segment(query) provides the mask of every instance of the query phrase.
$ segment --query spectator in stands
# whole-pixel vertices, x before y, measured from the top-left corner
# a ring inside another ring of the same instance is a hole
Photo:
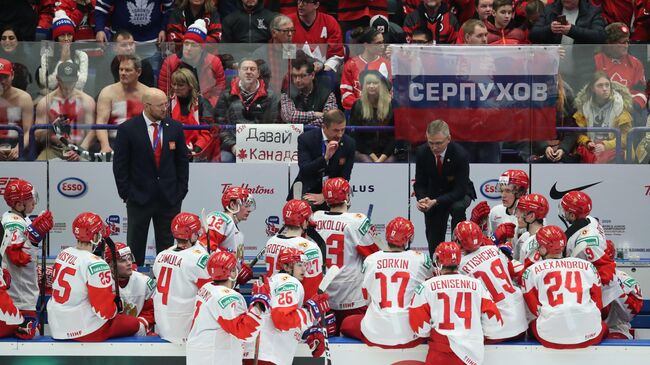
[[[291,82],[289,88],[284,90],[281,96],[281,103],[280,112],[282,120],[287,123],[306,124],[321,126],[323,115],[327,110],[337,109],[336,99],[331,89],[328,85],[318,81],[315,77],[314,63],[309,59],[303,57],[292,60],[291,75]]]
[[[383,34],[385,44],[401,44],[406,43],[405,35],[403,30],[400,26],[395,23],[389,21],[387,17],[383,15],[374,15],[370,20],[370,27],[376,28],[379,32]]]
[[[39,101],[36,107],[36,124],[49,124],[56,122],[62,125],[75,124],[73,125],[93,124],[95,120],[95,108],[96,104],[93,98],[75,87],[78,77],[79,70],[77,65],[69,61],[60,64],[57,70],[57,88]],[[49,130],[36,130],[37,141],[45,147],[38,156],[37,160],[58,159],[73,161],[79,161],[80,157],[78,153],[64,145],[56,134]],[[85,150],[89,149],[95,135],[89,131],[78,129],[74,129],[69,132],[66,138],[69,142]]]
[[[429,45],[433,45],[433,35],[431,31],[427,28],[418,28],[413,31],[410,44]]]
[[[119,82],[119,70],[120,58],[125,55],[137,55],[136,43],[132,34],[125,30],[121,30],[115,34],[115,41],[113,44],[113,50],[116,55],[111,61],[110,68],[113,78],[113,82]],[[154,87],[154,74],[152,65],[150,61],[146,59],[141,59],[142,69],[138,81],[149,87]]]
[[[42,53],[41,60],[41,65],[38,74],[38,82],[41,88],[41,94],[45,95],[57,87],[57,82],[56,77],[59,64],[68,61],[76,63],[79,68],[78,80],[75,87],[80,90],[84,89],[88,76],[88,55],[84,52],[80,50],[74,50],[73,45],[75,29],[73,23],[64,11],[60,10],[56,12],[52,27],[52,39],[58,43],[54,43],[54,50],[48,48]]]
[[[214,123],[213,116],[214,112],[213,108],[209,101],[200,94],[199,83],[191,70],[184,68],[180,68],[172,74],[171,81],[171,95],[169,108],[172,119],[179,121],[185,125],[209,125]],[[214,140],[209,130],[185,130],[185,140],[189,150],[194,156],[194,161],[214,161],[220,160],[220,150],[218,144],[218,138]]]
[[[369,19],[377,15],[388,16],[388,0],[339,0],[337,15],[343,34],[358,27],[365,27],[369,25]]]
[[[602,16],[600,8],[594,5],[588,0],[560,0],[546,6],[543,14],[530,31],[529,38],[533,43],[548,44],[561,44],[565,45],[578,44],[600,44],[604,43],[606,38],[604,30],[605,22]],[[563,15],[566,21],[557,20]]]
[[[241,0],[236,11],[233,12],[224,18],[222,40],[223,43],[267,43],[271,37],[270,29],[272,20],[276,14],[265,8],[262,0]]]
[[[216,43],[221,41],[222,31],[222,27],[221,20],[214,1],[208,0],[178,0],[175,8],[171,13],[167,27],[167,41],[182,43],[184,35],[187,31],[188,27],[192,25],[198,19],[203,19],[207,25],[207,33],[206,42]]]
[[[532,1],[528,1],[523,9],[525,15],[525,20],[522,25],[525,30],[530,30],[539,19],[544,11],[545,4],[540,0],[536,0]],[[520,19],[519,12],[518,12],[521,6],[516,10],[516,20]]]
[[[602,9],[602,15],[607,24],[610,24],[620,22],[629,27],[632,25],[632,20],[635,10],[635,3],[641,3],[636,0],[592,0],[592,3]]]
[[[596,71],[604,71],[614,81],[626,86],[632,95],[635,102],[635,107],[639,110],[644,109],[647,103],[645,71],[643,65],[639,59],[629,54],[628,52],[630,37],[630,30],[628,26],[622,23],[619,22],[608,25],[605,29],[607,36],[607,46],[604,46],[601,52],[597,53],[594,57]],[[643,122],[646,118],[640,118]]]
[[[31,96],[24,91],[12,86],[12,82],[14,77],[13,65],[9,60],[0,58],[0,115],[4,115],[5,118],[0,119],[0,124],[14,125],[20,127],[25,131],[29,131],[33,122],[33,104]],[[19,158],[18,133],[14,131],[1,130],[0,133],[0,160],[16,160]],[[29,144],[29,133],[25,133],[23,141],[26,149]]]
[[[103,0],[97,2],[95,10],[96,40],[102,44],[110,40],[112,33],[121,30],[128,30],[134,37],[135,41],[140,42],[153,42],[162,43],[166,40],[165,30],[168,22],[169,14],[173,6],[173,1],[169,0],[147,0],[125,1]]]
[[[265,44],[260,47],[252,54],[251,58],[257,60],[260,70],[261,77],[265,82],[267,88],[271,88],[274,92],[279,94],[281,90],[285,89],[288,82],[286,78],[290,70],[289,60],[297,58],[297,51],[292,42],[293,35],[296,31],[293,22],[288,16],[280,14],[274,17],[271,23],[271,32],[272,36],[270,44]]]
[[[638,43],[648,43],[650,40],[650,0],[636,0],[636,7],[634,19],[634,25],[632,28],[634,31],[631,37],[631,41]]]
[[[33,1],[27,0],[15,0],[17,1],[5,2],[3,4],[11,6],[4,6],[0,14],[0,24],[14,26],[16,30],[16,34],[21,41],[34,41],[35,37],[35,32],[38,22],[38,13],[37,6],[33,6]],[[50,26],[49,23],[44,29],[48,30]],[[53,6],[53,0],[50,0]],[[44,1],[40,3],[46,3]]]
[[[477,19],[483,22],[488,22],[488,17],[493,16],[493,6],[494,0],[475,0],[475,9],[474,16],[468,20]],[[456,40],[456,44],[464,44],[465,34],[463,30],[463,26],[468,22],[466,21],[462,22]]]
[[[601,71],[597,71],[593,74],[591,82],[578,93],[575,102],[577,111],[574,115],[577,125],[581,127],[594,127],[617,128],[621,131],[622,147],[625,150],[628,129],[632,127],[633,100],[631,95],[626,87],[616,82],[613,82],[607,74]],[[606,132],[589,132],[578,137],[577,144],[587,147],[583,156],[583,162],[605,163],[614,160],[616,156],[616,141],[614,135]]]
[[[288,15],[292,22],[296,31],[293,35],[293,42],[305,52],[309,56],[317,60],[315,67],[315,72],[326,71],[337,71],[343,62],[344,55],[343,36],[339,24],[335,18],[323,11],[319,11],[320,3],[318,0],[301,0],[297,2],[297,12]]]
[[[448,4],[442,0],[423,0],[416,10],[408,14],[404,20],[403,29],[406,35],[407,42],[410,42],[413,31],[417,28],[427,27],[433,34],[434,44],[452,44],[456,42],[457,33],[459,26],[456,16],[451,12]]]
[[[478,19],[470,19],[463,24],[461,33],[462,33],[464,38],[463,41],[464,44],[473,45],[486,45],[488,40],[488,32],[486,24],[482,21]]]
[[[220,59],[216,56],[210,53],[204,48],[207,35],[206,22],[202,19],[197,19],[188,29],[183,38],[183,43],[182,58],[175,54],[168,56],[164,61],[161,67],[158,83],[158,87],[169,95],[170,75],[176,70],[180,68],[186,68],[191,70],[195,74],[200,86],[201,95],[207,99],[211,105],[215,105],[220,94],[225,88],[225,77],[223,68]]]
[[[96,39],[94,28],[95,26],[95,12],[96,0],[59,0],[55,2],[54,11],[63,10],[75,25],[75,30],[74,39],[77,41],[87,41]]]
[[[365,71],[360,76],[362,91],[360,97],[354,104],[351,113],[349,122],[351,126],[394,126],[390,83],[386,76],[377,71]],[[357,142],[355,158],[357,162],[394,162],[395,158],[393,154],[395,148],[394,131],[356,131],[353,136]]]
[[[389,60],[383,57],[384,49],[384,44],[383,35],[377,29],[370,27],[365,28],[358,28],[354,31],[352,36],[356,43],[363,45],[363,50],[361,54],[351,58],[345,63],[340,88],[342,105],[344,109],[350,110],[355,102],[359,97],[361,90],[359,79],[360,73],[365,70],[377,70],[383,74],[387,74],[389,79],[392,77]]]
[[[239,62],[239,76],[234,78],[231,83],[230,88],[223,92],[219,99],[215,111],[215,117],[218,124],[257,123],[275,123],[278,118],[278,99],[271,90],[266,88],[264,80],[260,79],[260,73],[259,68],[255,60],[246,58]],[[235,136],[231,129],[221,132],[222,161],[227,162],[234,161],[235,141]]]
[[[26,92],[27,88],[33,81],[29,68],[24,64],[29,62],[29,56],[26,52],[25,48],[30,46],[27,43],[20,45],[15,26],[7,25],[0,29],[0,57],[11,61],[13,67],[14,77],[11,85]]]
[[[493,4],[494,8],[494,15],[490,17],[485,22],[488,32],[488,44],[499,45],[508,45],[525,44],[529,43],[527,39],[527,33],[522,29],[514,26],[513,17],[513,5],[512,0],[495,0]]]
[[[97,116],[96,120],[97,124],[107,124],[118,125],[129,119],[141,114],[144,106],[142,102],[142,98],[148,87],[138,81],[142,71],[142,66],[140,58],[134,55],[125,55],[120,58],[119,72],[120,76],[120,81],[107,86],[102,89],[97,100]],[[101,152],[108,152],[112,151],[112,144],[114,140],[115,131],[97,130],[96,135],[101,148]]]

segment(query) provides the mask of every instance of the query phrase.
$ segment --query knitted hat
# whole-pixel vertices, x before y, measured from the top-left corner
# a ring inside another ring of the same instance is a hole
[[[207,29],[206,25],[205,20],[201,19],[197,19],[193,24],[189,26],[185,34],[184,35],[183,40],[192,40],[198,43],[205,43],[207,36]]]
[[[13,69],[12,64],[9,60],[2,58],[0,58],[0,75],[10,75],[13,73]]]
[[[616,22],[608,25],[605,29],[606,34],[607,38],[607,43],[616,43],[621,39],[630,36],[630,31],[629,27],[625,24],[621,22]]]
[[[60,36],[67,33],[74,35],[75,31],[75,25],[63,10],[56,10],[53,21],[51,31],[52,29],[52,39],[55,40]]]

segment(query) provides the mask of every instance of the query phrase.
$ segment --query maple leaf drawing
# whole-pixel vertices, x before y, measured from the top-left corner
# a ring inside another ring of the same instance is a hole
[[[238,158],[241,160],[243,160],[247,158],[247,154],[245,149],[240,149],[238,154]]]

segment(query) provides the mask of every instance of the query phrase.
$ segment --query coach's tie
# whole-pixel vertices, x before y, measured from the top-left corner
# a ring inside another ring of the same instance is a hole
[[[441,177],[442,173],[443,165],[442,156],[439,154],[437,154],[436,157],[436,165],[438,173]]]
[[[160,158],[162,149],[161,147],[162,143],[161,139],[161,135],[159,132],[159,123],[157,122],[153,122],[152,124],[154,128],[153,136],[154,138],[153,146],[155,163],[157,168],[159,168],[160,164]]]

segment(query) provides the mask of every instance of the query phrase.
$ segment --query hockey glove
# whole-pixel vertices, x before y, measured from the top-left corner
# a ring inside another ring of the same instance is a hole
[[[52,229],[54,224],[53,219],[51,212],[48,210],[41,214],[32,221],[32,224],[27,227],[27,237],[34,245],[38,245],[42,240],[47,233]]]
[[[11,283],[11,277],[10,273],[7,269],[3,268],[2,271],[2,275],[5,285],[4,289],[9,290]]]
[[[499,225],[496,229],[494,233],[495,241],[496,244],[500,244],[514,237],[516,227],[514,223],[504,223]]]
[[[270,296],[267,295],[263,293],[256,293],[258,294],[253,294],[251,297],[251,302],[249,306],[249,309],[253,306],[257,304],[260,306],[262,311],[266,311],[270,306]]]
[[[476,205],[473,209],[471,213],[471,221],[475,223],[480,226],[482,225],[483,221],[484,220],[488,218],[490,212],[490,208],[486,201],[482,201]]]
[[[318,320],[330,310],[328,299],[328,293],[324,293],[322,294],[317,294],[305,302],[305,306],[310,312],[315,319]]]
[[[505,242],[501,244],[496,245],[498,246],[496,247],[507,256],[509,260],[512,260],[513,256],[513,248],[511,243],[509,242]]]
[[[25,317],[24,322],[16,329],[15,334],[16,337],[23,340],[30,340],[34,338],[36,334],[36,331],[38,327],[38,319],[34,317]]]
[[[307,343],[311,351],[314,358],[318,358],[322,356],[325,350],[325,338],[321,328],[317,327],[312,327],[303,333],[303,338]]]
[[[249,265],[242,263],[241,268],[237,277],[236,281],[238,285],[242,285],[245,284],[253,278],[253,272]]]
[[[337,327],[336,317],[335,317],[334,313],[330,312],[325,317],[325,324],[328,336],[335,336],[338,334]]]

